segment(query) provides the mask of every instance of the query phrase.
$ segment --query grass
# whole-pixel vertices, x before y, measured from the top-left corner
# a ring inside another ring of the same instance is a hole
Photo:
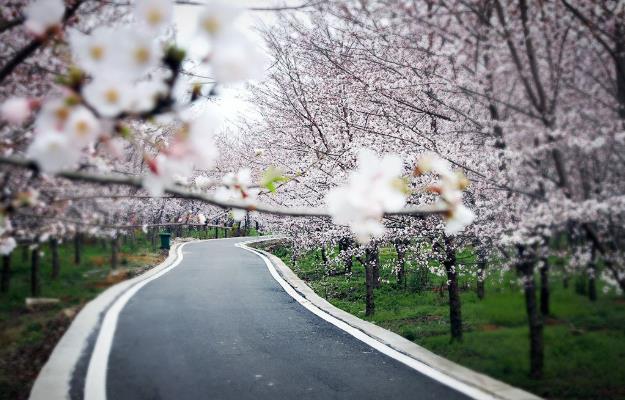
[[[85,239],[81,256],[81,264],[74,264],[74,241],[63,243],[59,246],[60,265],[60,276],[55,280],[51,280],[51,258],[48,244],[42,245],[40,249],[44,254],[41,260],[41,297],[57,298],[61,301],[53,306],[32,310],[26,308],[25,299],[30,296],[30,261],[27,247],[25,258],[22,253],[24,249],[20,247],[13,252],[10,290],[6,293],[0,293],[0,400],[12,400],[27,399],[33,382],[55,345],[69,325],[72,319],[82,306],[112,284],[141,272],[147,267],[157,265],[165,258],[156,247],[160,243],[151,243],[139,230],[133,239],[120,239],[120,246],[118,271],[125,272],[116,276],[110,275],[110,243],[94,239]],[[215,238],[215,229],[211,228],[206,230],[184,229],[181,236],[205,239]],[[234,236],[236,228],[229,229],[228,237]],[[219,229],[219,238],[224,237],[224,229]],[[249,234],[257,236],[257,232],[253,230]]]
[[[371,317],[364,317],[365,303],[364,268],[355,261],[351,275],[329,276],[322,264],[319,251],[312,251],[302,256],[293,264],[289,248],[278,247],[270,249],[285,262],[320,295],[339,308],[393,331],[412,341],[456,362],[547,398],[556,399],[625,399],[625,300],[614,295],[602,295],[595,303],[574,291],[574,283],[566,290],[556,276],[552,276],[551,315],[545,319],[545,376],[540,380],[529,379],[529,343],[524,298],[515,276],[511,272],[491,275],[486,281],[486,297],[481,301],[474,292],[474,278],[469,277],[460,279],[463,323],[465,334],[462,342],[450,343],[446,290],[436,291],[447,279],[413,267],[408,270],[407,288],[398,285],[391,266],[396,258],[393,248],[383,248],[380,253],[382,286],[375,290],[376,313]],[[469,249],[460,254],[468,264],[473,260]]]

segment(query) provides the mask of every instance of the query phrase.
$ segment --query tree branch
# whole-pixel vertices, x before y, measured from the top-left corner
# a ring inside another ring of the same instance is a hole
[[[0,69],[0,84],[12,73],[14,69],[28,58],[47,41],[39,38],[34,39],[27,45],[21,49]],[[79,7],[83,4],[85,0],[77,0],[72,6],[66,9],[63,19],[63,23],[67,22],[77,11]]]
[[[247,202],[234,200],[224,201],[207,194],[192,191],[177,187],[170,187],[164,191],[181,199],[196,200],[225,209],[230,208],[241,209],[249,211],[255,211],[268,214],[301,217],[331,217],[324,207],[305,207],[299,208],[276,206],[259,203],[251,204]],[[97,184],[109,184],[126,186],[138,188],[143,188],[143,181],[138,177],[101,175],[82,172],[69,171],[56,174],[56,176],[71,180]],[[422,205],[408,207],[396,212],[385,213],[386,216],[395,215],[406,215],[423,218],[435,214],[444,214],[449,208],[439,205]],[[0,164],[10,165],[16,167],[39,171],[37,164],[33,161],[15,157],[0,156]]]

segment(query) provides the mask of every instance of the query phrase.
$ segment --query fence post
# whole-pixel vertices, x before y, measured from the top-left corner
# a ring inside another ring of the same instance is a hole
[[[58,239],[52,238],[50,241],[51,254],[52,262],[52,268],[51,275],[52,279],[57,279],[59,275],[60,271],[59,249],[58,244]]]
[[[76,232],[74,239],[74,263],[78,266],[81,262],[82,240],[82,234],[78,232]]]
[[[4,293],[8,291],[10,287],[11,265],[11,253],[2,257],[2,271],[1,278],[0,291]]]
[[[31,252],[31,295],[34,297],[39,297],[41,289],[40,276],[40,255],[38,246],[33,248]]]
[[[111,243],[111,269],[116,269],[118,265],[118,246],[119,244],[118,233],[116,232],[114,237],[112,238]]]

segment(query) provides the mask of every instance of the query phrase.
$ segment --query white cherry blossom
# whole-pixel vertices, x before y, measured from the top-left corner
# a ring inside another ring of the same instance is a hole
[[[185,157],[194,164],[197,168],[204,169],[208,169],[212,168],[219,154],[214,138],[216,134],[220,131],[223,125],[223,117],[218,107],[214,104],[210,104],[204,108],[200,116],[185,122],[184,126],[177,138],[171,149],[172,154],[179,157]]]
[[[447,207],[445,233],[449,235],[453,235],[461,232],[464,228],[472,223],[475,218],[474,212],[462,204],[463,192],[469,183],[466,177],[460,171],[452,171],[450,163],[438,156],[433,154],[426,154],[419,159],[415,172],[417,175],[431,172],[440,176],[441,181],[429,186],[429,190],[440,195],[439,202],[443,207]]]
[[[122,113],[130,106],[132,99],[132,86],[128,83],[122,80],[109,79],[105,78],[97,78],[85,86],[83,92],[86,101],[90,105],[103,117],[114,117]]]
[[[29,99],[22,97],[11,97],[4,102],[0,108],[0,117],[4,120],[12,124],[19,125],[23,124],[29,117],[31,115],[32,109],[31,105],[32,103]]]
[[[229,173],[224,176],[222,180],[223,185],[218,188],[215,193],[215,197],[219,200],[224,201],[228,201],[235,200],[244,202],[247,205],[253,205],[258,195],[259,191],[257,188],[249,188],[252,185],[251,172],[250,168],[242,168],[236,173]],[[232,214],[234,219],[239,221],[245,218],[246,210],[240,209],[233,209]]]
[[[120,36],[124,38],[122,42],[118,44],[117,65],[114,73],[118,74],[122,78],[131,80],[141,78],[156,68],[160,61],[162,56],[162,48],[150,32],[130,27],[126,27],[119,30]]]
[[[426,153],[420,157],[417,164],[416,171],[419,174],[424,174],[432,172],[441,176],[446,177],[451,177],[453,174],[452,170],[451,165],[448,161],[433,153]]]
[[[205,176],[199,175],[201,176],[196,177],[194,181],[195,186],[199,188],[204,188],[209,187],[212,183],[212,179],[209,178]]]
[[[12,225],[10,219],[1,214],[0,215],[0,235],[2,235],[11,230],[12,230]]]
[[[135,2],[134,13],[135,19],[149,30],[157,33],[162,31],[171,24],[173,17],[173,4],[171,0],[136,0]]]
[[[71,142],[68,136],[60,132],[53,131],[39,132],[27,150],[27,156],[38,164],[39,168],[44,172],[53,174],[75,166],[80,157],[80,151]]]
[[[3,237],[5,238],[0,238],[0,255],[7,255],[11,253],[17,246],[17,244],[16,240],[12,237]]]
[[[336,224],[349,226],[359,242],[366,243],[373,237],[380,237],[384,232],[384,227],[380,221],[385,212],[397,211],[405,205],[406,199],[406,194],[402,187],[400,177],[403,171],[403,162],[397,155],[387,155],[380,159],[370,150],[363,150],[359,152],[358,163],[358,168],[350,173],[347,184],[330,190],[325,199],[330,214]]]
[[[199,223],[203,225],[204,224],[206,223],[207,219],[205,215],[201,213],[199,214],[198,215],[198,219]]]
[[[154,80],[150,80],[146,81],[141,81],[134,85],[127,109],[129,112],[138,113],[148,112],[154,108],[159,97],[164,96],[167,91],[167,86],[162,81]]]
[[[199,17],[199,27],[201,32],[208,35],[211,37],[219,36],[225,31],[230,29],[233,23],[241,13],[240,8],[233,6],[232,3],[228,3],[220,1],[212,1],[206,5]]]
[[[92,144],[98,137],[101,132],[100,127],[100,123],[90,110],[83,106],[76,106],[71,112],[65,126],[65,132],[70,136],[71,144],[82,148]]]
[[[71,113],[72,107],[68,103],[67,99],[63,98],[53,98],[44,102],[41,109],[37,115],[35,123],[35,130],[39,132],[52,131],[50,130],[62,131]]]
[[[69,32],[69,40],[73,58],[80,68],[91,74],[95,75],[107,73],[115,73],[115,67],[116,59],[119,53],[119,46],[125,39],[116,28],[106,26],[102,26],[94,29],[90,34],[84,34],[76,29]]]
[[[63,0],[35,0],[29,3],[24,12],[26,18],[25,27],[31,32],[37,35],[43,35],[51,28],[55,27],[61,23],[65,12],[65,6]]]
[[[188,160],[170,156],[165,154],[159,154],[154,159],[149,161],[149,173],[143,178],[143,187],[154,197],[162,196],[166,189],[172,186],[179,180],[191,174],[193,169],[193,165]]]
[[[462,231],[467,226],[471,224],[475,218],[475,214],[473,211],[462,204],[459,204],[451,209],[451,210],[446,217],[445,232],[448,235],[454,235]]]

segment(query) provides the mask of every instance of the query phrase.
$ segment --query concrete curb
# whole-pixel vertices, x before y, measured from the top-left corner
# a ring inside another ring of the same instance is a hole
[[[241,243],[239,246],[251,251],[257,252],[268,258],[281,278],[306,300],[323,312],[343,322],[353,328],[363,333],[374,340],[424,365],[433,369],[450,378],[475,389],[483,394],[482,398],[491,398],[507,400],[540,400],[538,396],[462,366],[444,358],[394,333],[369,322],[360,319],[355,316],[335,307],[327,301],[319,296],[287,266],[277,257],[265,251],[249,246],[254,244],[278,242],[284,239],[273,237]]]
[[[98,327],[103,316],[111,305],[124,293],[138,283],[158,273],[175,262],[183,254],[178,250],[183,243],[176,242],[172,247],[166,260],[157,266],[136,277],[119,283],[110,287],[84,306],[55,347],[48,360],[40,372],[30,392],[29,400],[69,399],[73,372],[83,353],[88,346],[89,337]]]

